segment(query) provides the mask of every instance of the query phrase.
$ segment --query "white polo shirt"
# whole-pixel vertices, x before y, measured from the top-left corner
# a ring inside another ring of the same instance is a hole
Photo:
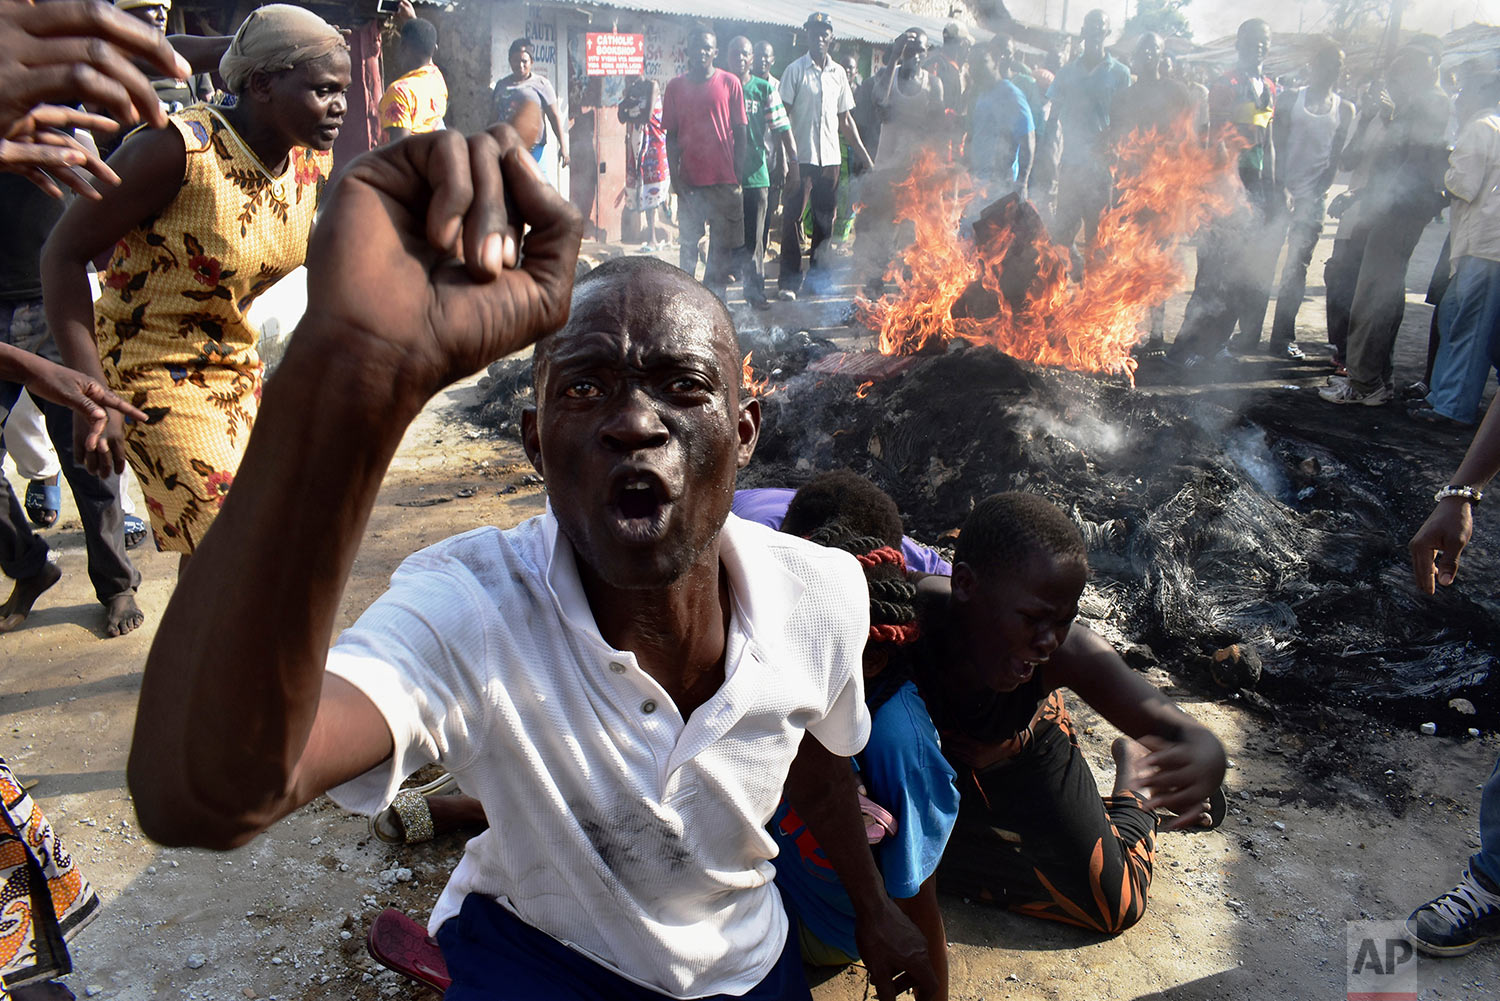
[[[780,95],[789,117],[799,163],[823,166],[841,164],[839,115],[853,110],[855,103],[846,72],[830,55],[822,69],[818,68],[809,55],[805,54],[786,68],[780,83]]]
[[[723,686],[684,723],[669,697],[628,652],[614,649],[601,638],[578,577],[574,553],[550,512],[505,532],[487,527],[448,539],[404,560],[387,591],[336,641],[327,669],[357,685],[383,713],[396,747],[392,760],[329,793],[346,808],[372,814],[390,803],[404,778],[431,761],[457,774],[462,789],[480,799],[493,826],[470,843],[430,917],[431,932],[457,913],[468,893],[490,894],[524,921],[632,981],[679,998],[743,993],[766,977],[781,953],[788,924],[773,882],[776,847],[765,831],[805,729],[837,755],[860,751],[871,728],[862,693],[861,656],[868,627],[868,597],[862,572],[853,557],[730,516],[721,535],[721,559],[728,575],[732,604]]]

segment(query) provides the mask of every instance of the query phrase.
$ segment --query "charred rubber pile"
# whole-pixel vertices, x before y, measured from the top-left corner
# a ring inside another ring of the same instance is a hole
[[[815,371],[800,373],[762,399],[765,417],[760,446],[740,485],[798,485],[818,471],[846,466],[873,479],[896,499],[914,536],[939,545],[959,526],[975,501],[992,492],[1019,489],[1038,492],[1072,509],[1091,546],[1095,577],[1083,606],[1138,666],[1155,661],[1195,670],[1226,688],[1255,688],[1273,703],[1311,698],[1343,704],[1379,702],[1383,715],[1426,719],[1460,694],[1480,707],[1464,726],[1500,720],[1500,703],[1489,680],[1500,645],[1500,607],[1490,586],[1500,567],[1478,544],[1465,553],[1466,586],[1429,598],[1416,594],[1404,545],[1432,506],[1409,460],[1354,429],[1342,435],[1329,428],[1325,409],[1295,393],[1230,409],[1206,399],[1154,396],[1066,371],[1028,367],[990,348],[955,346],[885,379]],[[1434,467],[1437,478],[1455,465],[1461,448]]]

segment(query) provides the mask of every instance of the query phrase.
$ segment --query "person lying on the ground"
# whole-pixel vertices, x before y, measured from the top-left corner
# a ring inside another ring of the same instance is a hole
[[[968,517],[958,538],[953,576],[923,578],[918,602],[921,639],[901,652],[942,738],[943,752],[958,772],[962,808],[938,875],[941,889],[1108,934],[1123,931],[1140,919],[1146,907],[1160,810],[1176,813],[1165,829],[1203,829],[1222,820],[1225,753],[1219,739],[1126,665],[1109,643],[1074,620],[1089,571],[1085,543],[1066,513],[1037,495],[1014,493],[989,496]],[[1112,748],[1117,767],[1113,793],[1102,800],[1080,748],[1060,690],[1066,686],[1126,734]]]
[[[144,832],[162,843],[234,848],[325,791],[365,813],[382,809],[409,773],[432,761],[454,772],[502,824],[470,843],[431,920],[454,982],[447,1001],[508,996],[810,998],[770,866],[767,822],[785,785],[860,904],[860,943],[881,998],[893,998],[898,974],[929,998],[934,979],[921,937],[885,894],[866,844],[847,755],[860,750],[869,730],[858,663],[868,624],[855,560],[728,516],[734,476],[754,452],[760,405],[739,399],[740,360],[728,311],[699,284],[654,258],[617,258],[572,287],[582,225],[578,211],[543,182],[516,132],[502,124],[468,139],[451,130],[413,137],[355,160],[327,198],[308,253],[310,286],[320,289],[265,395],[238,482],[171,600],[146,666],[127,776]],[[538,407],[523,417],[526,452],[548,482],[550,510],[506,532],[481,527],[409,558],[389,590],[326,652],[340,597],[385,470],[411,421],[443,386],[533,342]]]
[[[1405,934],[1420,951],[1431,956],[1450,957],[1467,954],[1484,941],[1500,939],[1500,759],[1482,789],[1480,808],[1480,845],[1456,885],[1415,910],[1406,921]],[[1500,472],[1500,397],[1493,399],[1476,435],[1449,484],[1436,493],[1436,507],[1409,543],[1417,586],[1424,594],[1434,594],[1434,581],[1448,587],[1456,581],[1460,557],[1473,533],[1473,510],[1481,501],[1483,488]]]
[[[100,3],[58,0],[44,4],[0,3],[0,170],[23,174],[47,190],[61,195],[60,184],[92,198],[94,190],[79,169],[111,185],[119,180],[97,155],[71,137],[72,129],[113,130],[116,126],[110,119],[73,107],[83,101],[104,108],[118,121],[162,126],[166,121],[151,83],[132,60],[180,80],[192,69],[159,32],[127,14]]]

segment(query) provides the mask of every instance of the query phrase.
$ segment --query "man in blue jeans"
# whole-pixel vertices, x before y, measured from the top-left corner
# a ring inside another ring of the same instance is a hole
[[[1480,848],[1455,886],[1412,912],[1405,929],[1414,946],[1428,955],[1445,957],[1465,955],[1486,940],[1500,939],[1500,761],[1483,788],[1480,806]],[[1481,499],[1482,489],[1500,470],[1500,403],[1492,402],[1478,432],[1448,486],[1437,492],[1437,506],[1410,543],[1417,586],[1430,595],[1435,582],[1450,586],[1456,577],[1459,557],[1472,535],[1473,510]]]

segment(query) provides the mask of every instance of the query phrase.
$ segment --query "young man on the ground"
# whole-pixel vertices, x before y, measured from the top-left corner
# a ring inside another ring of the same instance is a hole
[[[1425,954],[1438,957],[1462,956],[1486,941],[1500,939],[1500,760],[1484,786],[1480,797],[1479,846],[1456,885],[1414,911],[1406,922],[1406,936]],[[1500,397],[1494,399],[1469,448],[1449,483],[1436,494],[1436,507],[1409,543],[1417,588],[1425,594],[1434,594],[1434,583],[1450,587],[1456,580],[1460,556],[1472,537],[1474,515],[1485,488],[1500,471]]]
[[[421,134],[443,128],[448,102],[448,90],[442,73],[433,61],[438,45],[438,31],[432,23],[421,18],[411,17],[400,24],[396,63],[401,75],[387,87],[377,107],[385,142],[394,142],[413,134]]]
[[[541,165],[546,144],[547,128],[550,127],[559,145],[558,163],[562,168],[569,164],[569,140],[558,110],[558,98],[551,82],[543,75],[533,72],[533,50],[530,38],[517,38],[509,45],[508,58],[512,73],[496,81],[492,94],[492,117],[494,121],[514,122],[522,103],[539,110],[544,120],[530,151],[535,161]]]
[[[1411,44],[1398,52],[1389,69],[1388,122],[1377,145],[1370,149],[1370,181],[1359,195],[1358,208],[1364,233],[1350,305],[1346,354],[1347,379],[1335,377],[1318,395],[1329,403],[1377,406],[1394,399],[1393,354],[1405,307],[1407,266],[1423,231],[1444,203],[1443,178],[1447,163],[1448,96],[1437,86],[1437,66],[1428,50]]]
[[[1083,257],[1074,246],[1080,227],[1084,233],[1085,253],[1094,246],[1099,218],[1110,202],[1112,186],[1109,170],[1108,147],[1111,105],[1115,94],[1130,85],[1130,70],[1106,51],[1103,46],[1111,31],[1109,17],[1103,10],[1095,9],[1085,15],[1080,34],[1083,46],[1081,54],[1061,69],[1047,94],[1052,103],[1046,127],[1050,143],[1062,143],[1058,164],[1056,208],[1052,228],[1053,240],[1070,251],[1077,268],[1082,266]]]
[[[703,283],[723,300],[732,267],[742,262],[746,231],[741,183],[745,176],[751,146],[747,133],[746,102],[739,76],[714,67],[717,50],[716,35],[705,29],[697,29],[688,37],[688,71],[667,83],[662,102],[662,123],[665,130],[671,183],[678,196],[679,266],[690,275],[696,275],[700,241],[706,228],[710,239]]]
[[[1242,22],[1236,36],[1237,66],[1214,82],[1209,99],[1209,142],[1217,142],[1227,127],[1246,145],[1238,156],[1238,177],[1244,189],[1245,205],[1211,225],[1200,241],[1194,288],[1185,310],[1184,321],[1167,357],[1188,368],[1208,359],[1222,360],[1238,325],[1240,346],[1249,347],[1260,341],[1280,239],[1273,227],[1276,163],[1272,119],[1275,102],[1275,85],[1263,68],[1272,37],[1268,23],[1257,18]]]
[[[1451,156],[1444,184],[1451,197],[1450,281],[1438,307],[1439,343],[1424,409],[1413,409],[1412,417],[1444,424],[1474,425],[1489,373],[1500,358],[1500,191],[1500,73],[1470,80],[1461,96],[1467,118]]]
[[[1277,294],[1270,343],[1273,354],[1299,361],[1306,356],[1296,342],[1296,319],[1305,293],[1307,268],[1323,228],[1327,192],[1334,179],[1355,118],[1355,106],[1334,91],[1343,71],[1344,51],[1335,43],[1320,46],[1311,63],[1307,86],[1283,93],[1278,99],[1272,121],[1276,151],[1276,186],[1281,193],[1275,201],[1288,205],[1286,257]]]
[[[744,252],[741,259],[741,275],[747,300],[755,309],[769,308],[765,292],[765,237],[770,209],[768,190],[770,186],[769,150],[775,149],[780,162],[792,165],[794,184],[801,179],[795,174],[796,150],[791,135],[790,124],[776,88],[767,80],[752,74],[754,58],[751,42],[743,36],[738,36],[729,43],[729,64],[740,80],[744,95],[748,143],[743,181],[744,231]]]
[[[905,971],[925,998],[934,982],[920,937],[884,894],[866,845],[847,761],[869,732],[858,673],[867,621],[854,560],[727,518],[735,475],[756,445],[759,404],[739,399],[740,361],[728,310],[690,277],[652,258],[623,258],[598,268],[571,294],[582,225],[578,212],[538,178],[516,133],[503,125],[486,134],[417,136],[357,160],[332,190],[309,247],[310,282],[321,291],[267,390],[239,481],[173,597],[146,666],[128,774],[143,831],[160,842],[234,848],[323,791],[367,812],[382,808],[412,771],[430,761],[454,771],[498,825],[468,846],[432,921],[454,981],[447,1001],[508,997],[809,998],[772,879],[765,824],[784,786],[816,817],[861,902],[862,944],[880,992]],[[327,651],[340,596],[385,471],[410,422],[440,388],[557,328],[570,313],[563,332],[536,342],[537,408],[524,417],[525,450],[549,484],[549,512],[506,532],[483,528],[438,544],[403,563],[389,590]],[[211,609],[253,598],[258,615],[225,617]]]
[[[839,136],[848,141],[853,171],[863,174],[872,164],[851,114],[856,102],[845,70],[829,54],[834,29],[828,13],[814,12],[803,27],[807,35],[808,51],[784,70],[779,93],[791,121],[793,142],[798,153],[800,184],[784,188],[780,272],[777,283],[781,297],[794,300],[804,287],[803,254],[798,229],[804,212],[811,206],[813,223],[807,276],[808,292],[821,295],[830,288],[824,251],[832,233],[842,155]]]

